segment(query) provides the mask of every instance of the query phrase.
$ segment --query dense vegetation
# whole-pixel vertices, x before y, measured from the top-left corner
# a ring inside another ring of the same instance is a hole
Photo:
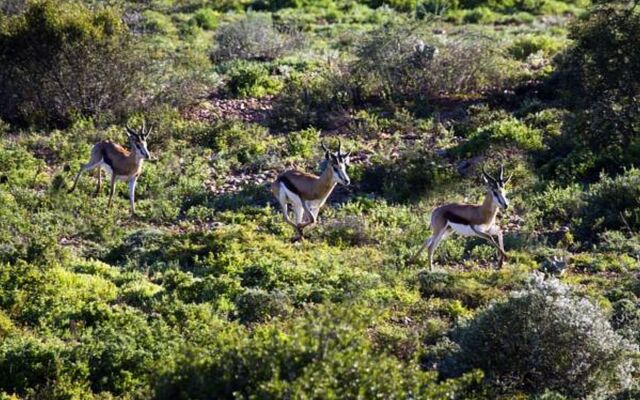
[[[0,0],[0,399],[270,399],[635,399],[640,397],[640,31],[640,6],[637,1],[537,0],[156,0],[140,2],[109,2],[86,0]],[[499,214],[509,259],[498,271],[495,250],[480,239],[449,238],[437,249],[435,271],[427,270],[426,258],[411,266],[407,261],[429,234],[430,209],[447,201],[482,201],[481,166],[493,172],[501,165],[515,174],[508,189],[512,207]],[[352,153],[351,186],[337,188],[305,242],[291,243],[293,230],[284,222],[266,183],[289,166],[318,172],[322,154],[320,141],[336,147],[339,138]],[[66,190],[98,139],[126,143],[124,125],[144,120],[154,127],[148,146],[157,160],[144,166],[137,193],[138,217],[129,218],[126,185],[118,184],[114,207],[107,210],[107,188],[94,198],[95,177],[85,173],[73,195]],[[554,275],[553,262],[565,269]]]

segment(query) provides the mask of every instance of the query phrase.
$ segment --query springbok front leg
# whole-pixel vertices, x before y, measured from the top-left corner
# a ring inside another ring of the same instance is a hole
[[[503,244],[497,244],[491,234],[479,231],[475,226],[471,226],[472,229],[478,237],[482,238],[486,240],[494,246],[499,251],[500,260],[506,259],[507,257],[506,253],[503,248]],[[502,243],[502,234],[500,231],[499,240]],[[492,227],[488,232],[495,232]],[[502,261],[498,262],[501,266]],[[496,229],[500,229],[496,227]]]
[[[317,221],[317,214],[313,212],[310,206],[307,201],[302,201],[302,205],[304,212],[308,217],[308,220],[300,225],[300,229],[304,229],[306,227],[314,225]]]
[[[135,209],[135,192],[137,181],[137,177],[134,177],[129,180],[128,186],[129,192],[129,196],[131,211],[131,215],[133,218],[136,214]]]
[[[499,253],[499,263],[498,261],[499,268],[501,268],[505,260],[509,259],[508,258],[504,249],[504,244],[503,233],[501,229],[496,225],[495,225],[491,227],[491,229],[487,232],[491,235],[494,235],[498,237]]]

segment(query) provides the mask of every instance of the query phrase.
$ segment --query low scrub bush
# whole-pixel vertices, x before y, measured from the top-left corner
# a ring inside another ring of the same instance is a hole
[[[0,86],[0,116],[10,121],[45,124],[66,124],[77,116],[116,117],[129,113],[139,102],[138,94],[144,86],[145,63],[136,48],[136,41],[129,33],[119,14],[113,8],[103,8],[95,12],[80,4],[49,0],[30,3],[26,11],[5,21],[0,27]]]
[[[490,148],[499,147],[507,147],[511,146],[527,152],[540,152],[544,147],[542,131],[528,126],[516,118],[510,117],[506,119],[495,121],[479,129],[469,137],[469,140],[456,148],[455,151],[459,154],[466,157],[481,154]]]
[[[521,61],[525,61],[531,55],[540,52],[547,58],[552,56],[558,52],[563,48],[564,43],[560,40],[548,35],[526,35],[518,38],[511,44],[508,50],[513,57]]]
[[[272,318],[279,317],[285,317],[291,312],[292,308],[291,303],[288,297],[285,293],[278,291],[268,292],[261,289],[248,289],[240,295],[236,301],[237,314],[240,321],[244,323],[257,322],[263,322]]]
[[[225,60],[242,59],[249,60],[273,60],[298,47],[302,42],[302,36],[294,30],[283,30],[282,32],[275,28],[269,14],[249,13],[247,16],[219,28],[215,35],[216,47],[212,55],[216,61]]]
[[[380,7],[384,5],[401,12],[413,12],[416,8],[417,0],[366,0],[366,3],[369,7],[376,8]]]
[[[226,86],[227,90],[231,95],[239,97],[251,97],[258,98],[275,94],[283,87],[281,81],[271,76],[268,69],[264,66],[260,64],[244,62],[238,62],[227,71],[228,79]]]
[[[616,177],[602,175],[600,181],[590,186],[585,196],[585,205],[581,212],[582,222],[582,234],[588,237],[598,232],[610,230],[630,229],[636,231],[640,228],[640,170],[633,168]]]
[[[512,392],[523,391],[534,394],[541,394],[546,390],[552,390],[572,398],[592,397],[603,398],[630,386],[632,382],[633,367],[629,355],[638,351],[636,347],[615,333],[600,309],[591,302],[576,295],[567,287],[556,280],[544,281],[542,277],[534,277],[524,290],[512,293],[506,301],[493,304],[470,321],[457,328],[453,336],[460,347],[459,352],[443,367],[459,371],[474,368],[482,368],[488,379],[501,391]]]
[[[317,151],[320,141],[320,133],[317,129],[311,128],[287,133],[286,139],[287,149],[287,155],[302,159],[306,159],[312,157]]]
[[[316,70],[304,73],[293,73],[285,80],[283,88],[275,98],[271,118],[271,125],[280,129],[297,130],[311,127],[322,128],[334,128],[342,122],[345,110],[354,105],[360,97],[356,87],[352,82],[349,68],[342,63],[338,62],[321,66]]]
[[[194,21],[197,25],[206,30],[214,30],[218,26],[220,15],[219,13],[211,9],[207,8],[201,8],[194,13],[193,18]]]
[[[550,186],[540,194],[532,196],[529,203],[532,207],[539,220],[538,225],[547,229],[552,229],[573,224],[576,220],[584,203],[582,188],[578,185],[573,185],[563,188],[554,186]]]
[[[436,190],[440,190],[451,182],[455,182],[455,176],[456,172],[434,155],[421,148],[412,147],[402,150],[397,158],[377,160],[364,172],[361,184],[368,190],[381,193],[391,201],[414,201],[419,199],[427,193],[433,194]]]
[[[396,26],[392,25],[380,28],[372,32],[358,47],[356,51],[357,58],[352,68],[361,92],[367,97],[393,103],[415,102],[444,94],[467,93],[474,93],[498,87],[503,79],[502,63],[490,43],[477,37],[472,38],[463,36],[446,42],[441,42],[430,35],[411,25]]]

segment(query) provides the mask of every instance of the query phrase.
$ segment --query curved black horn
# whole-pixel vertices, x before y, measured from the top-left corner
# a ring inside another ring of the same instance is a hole
[[[329,153],[330,152],[328,148],[325,145],[323,141],[321,141],[321,147],[324,151]]]
[[[339,146],[338,150],[338,154],[342,155],[342,145],[341,140],[342,139],[338,138],[338,142]]]
[[[496,182],[496,179],[492,177],[489,173],[486,172],[484,165],[482,167],[482,172],[485,177],[490,180],[494,182]]]
[[[144,136],[146,135],[146,122],[144,117],[142,120],[142,122],[141,135]]]
[[[127,121],[125,124],[125,131],[126,131],[128,135],[137,135],[136,131],[130,127],[129,123]]]

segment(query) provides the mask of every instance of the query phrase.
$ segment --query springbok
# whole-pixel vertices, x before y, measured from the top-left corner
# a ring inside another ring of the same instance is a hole
[[[132,216],[135,216],[135,193],[136,183],[142,169],[143,160],[151,160],[151,155],[147,147],[147,137],[150,135],[152,128],[146,129],[146,125],[143,119],[141,130],[136,131],[126,124],[125,132],[127,135],[130,143],[131,151],[126,149],[120,145],[107,140],[96,143],[92,149],[90,161],[83,165],[75,177],[74,184],[68,193],[74,192],[80,176],[85,171],[90,171],[98,167],[98,180],[95,195],[98,195],[101,187],[102,177],[101,171],[104,170],[111,175],[111,182],[109,198],[107,207],[110,208],[112,203],[115,187],[116,180],[128,181],[129,191],[129,197]]]
[[[281,206],[285,221],[294,227],[297,233],[293,240],[297,241],[303,238],[303,229],[316,223],[319,211],[337,184],[350,185],[350,180],[346,171],[351,152],[342,153],[342,145],[339,140],[339,150],[333,154],[322,142],[321,146],[325,153],[325,168],[320,176],[310,174],[296,170],[288,170],[279,175],[271,185],[271,190]],[[288,209],[288,204],[292,205],[295,222],[290,219]],[[305,215],[308,216],[305,222]]]
[[[499,208],[507,209],[509,204],[506,197],[505,186],[510,181],[512,174],[505,180],[503,167],[501,167],[499,179],[494,178],[482,168],[483,178],[487,191],[484,201],[481,205],[476,205],[453,203],[443,205],[433,210],[431,217],[432,236],[425,241],[419,250],[408,263],[413,263],[428,246],[429,269],[432,269],[432,263],[433,255],[439,243],[447,237],[450,233],[455,232],[464,236],[476,236],[484,239],[497,248],[499,257],[498,266],[502,267],[503,263],[507,258],[503,243],[503,233],[496,223],[496,218]],[[494,240],[493,236],[498,236],[498,243]]]

